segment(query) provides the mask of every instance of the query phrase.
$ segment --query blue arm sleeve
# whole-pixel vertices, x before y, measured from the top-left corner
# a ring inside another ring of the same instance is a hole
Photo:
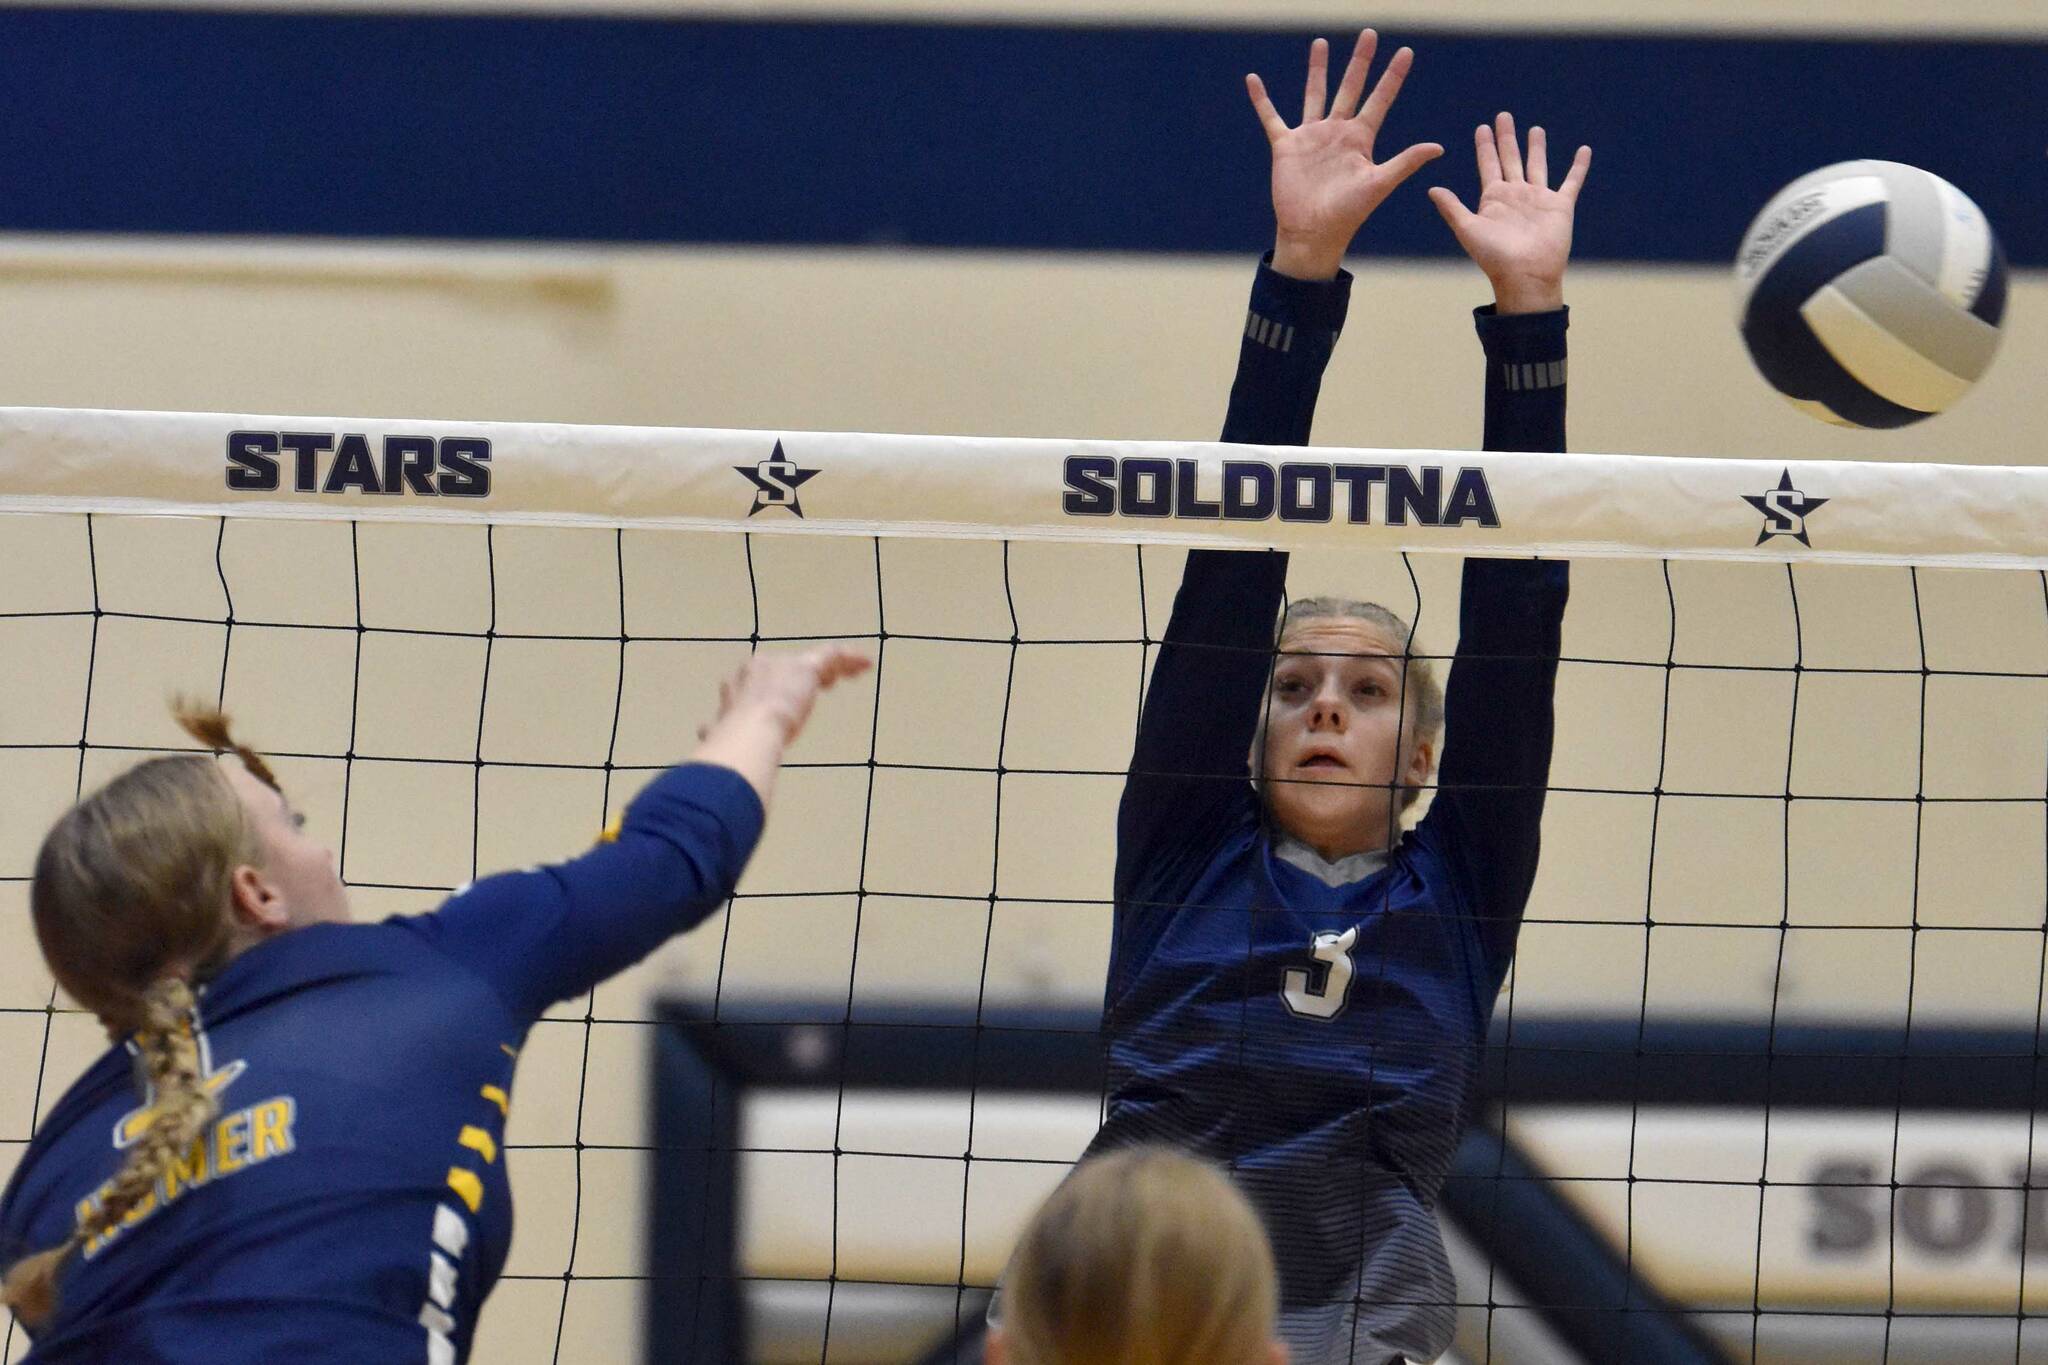
[[[1439,846],[1461,882],[1486,968],[1491,974],[1487,1006],[1507,970],[1537,867],[1554,732],[1553,701],[1568,583],[1568,564],[1553,561],[1469,559],[1464,566],[1459,643],[1448,683],[1437,797],[1419,832]],[[1486,354],[1485,445],[1488,451],[1562,451],[1565,441],[1566,312],[1504,317],[1480,309],[1476,320]]]
[[[17,1212],[17,1196],[24,1172],[29,1165],[25,1151],[0,1198],[0,1274],[17,1261],[39,1249],[29,1244],[24,1228],[18,1225],[20,1216]]]
[[[1191,551],[1143,705],[1137,740],[1119,811],[1116,889],[1124,902],[1137,874],[1185,842],[1246,792],[1248,753],[1270,667],[1276,617],[1282,603],[1287,556],[1273,551]],[[1221,440],[1237,444],[1306,445],[1322,378],[1347,310],[1351,278],[1346,272],[1329,282],[1299,282],[1261,265],[1256,278]]]
[[[759,838],[765,812],[746,779],[724,767],[690,763],[666,771],[634,798],[614,839],[566,863],[482,879],[433,912],[407,922],[442,950],[488,979],[518,1014],[534,1018],[556,1001],[572,998],[636,962],[669,938],[697,925],[729,897]]]

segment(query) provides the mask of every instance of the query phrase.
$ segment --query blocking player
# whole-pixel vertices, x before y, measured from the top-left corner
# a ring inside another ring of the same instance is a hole
[[[331,852],[312,838],[261,756],[235,743],[217,712],[180,715],[199,741],[240,761],[183,755],[145,761],[71,808],[47,835],[36,862],[30,905],[40,945],[56,981],[105,1024],[115,1044],[68,1090],[40,1127],[0,1203],[5,1300],[32,1332],[31,1362],[461,1361],[510,1245],[512,1208],[501,1146],[518,1049],[545,1008],[583,993],[705,917],[727,898],[757,842],[778,767],[821,691],[869,666],[864,656],[835,646],[757,657],[729,681],[692,761],[661,774],[631,803],[614,838],[569,863],[482,879],[430,914],[356,925]]]
[[[1190,555],[1148,692],[1119,813],[1114,938],[1106,994],[1111,1086],[1106,1121],[1090,1153],[1146,1142],[1170,1142],[1227,1164],[1267,1222],[1281,1275],[1281,1334],[1297,1362],[1434,1360],[1452,1340],[1456,1297],[1435,1208],[1467,1111],[1491,1010],[1508,968],[1534,875],[1553,733],[1552,699],[1568,576],[1564,563],[1471,559],[1464,565],[1459,644],[1446,692],[1412,651],[1408,624],[1382,606],[1323,598],[1284,605],[1286,554],[1197,550]],[[1351,279],[1339,266],[1350,239],[1387,194],[1442,150],[1423,143],[1376,162],[1373,143],[1413,61],[1403,48],[1365,95],[1376,35],[1366,31],[1331,97],[1323,43],[1312,48],[1302,120],[1290,128],[1254,75],[1248,91],[1271,145],[1276,246],[1257,278],[1222,438],[1228,442],[1306,444],[1322,374],[1346,316]],[[1565,270],[1587,149],[1551,189],[1544,132],[1532,128],[1525,157],[1509,114],[1475,132],[1481,195],[1474,211],[1444,188],[1430,197],[1495,294],[1475,319],[1485,354],[1484,445],[1495,452],[1564,448]],[[1435,772],[1437,793],[1425,819],[1404,832],[1400,818]]]

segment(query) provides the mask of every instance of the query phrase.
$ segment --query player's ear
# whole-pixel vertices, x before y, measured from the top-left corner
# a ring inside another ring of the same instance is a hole
[[[280,891],[258,867],[241,863],[231,873],[231,914],[235,926],[265,936],[291,928],[289,910]]]
[[[1415,787],[1423,786],[1429,779],[1435,760],[1434,741],[1430,739],[1420,739],[1412,745],[1406,769],[1403,774],[1404,785]]]

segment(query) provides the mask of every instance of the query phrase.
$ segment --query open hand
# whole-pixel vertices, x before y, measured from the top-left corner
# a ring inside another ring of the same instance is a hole
[[[1546,135],[1540,126],[1530,129],[1525,163],[1511,114],[1502,111],[1492,126],[1480,125],[1474,133],[1481,192],[1476,213],[1466,209],[1456,194],[1443,186],[1430,189],[1430,197],[1466,252],[1493,283],[1498,311],[1504,314],[1550,311],[1563,306],[1563,278],[1570,253],[1576,202],[1590,165],[1591,149],[1582,145],[1558,188],[1549,188]]]
[[[820,694],[845,679],[867,671],[874,664],[870,658],[844,645],[825,644],[788,652],[759,652],[721,684],[718,716],[698,731],[699,743],[691,761],[733,769],[753,787],[764,808],[768,805],[786,748],[800,734]]]
[[[795,651],[758,653],[720,684],[720,704],[716,719],[699,731],[703,739],[737,714],[757,716],[776,727],[784,743],[794,740],[805,724],[819,694],[844,679],[869,670],[872,659],[844,645],[827,644]]]
[[[1276,220],[1275,269],[1298,278],[1334,278],[1347,245],[1365,220],[1401,182],[1444,151],[1438,143],[1418,143],[1383,162],[1373,160],[1375,140],[1413,62],[1412,49],[1397,50],[1362,106],[1360,100],[1377,44],[1377,34],[1368,28],[1360,34],[1333,100],[1326,104],[1329,49],[1326,40],[1316,38],[1311,48],[1301,124],[1290,128],[1276,110],[1258,74],[1245,77],[1249,96],[1270,143],[1272,158],[1272,197]]]

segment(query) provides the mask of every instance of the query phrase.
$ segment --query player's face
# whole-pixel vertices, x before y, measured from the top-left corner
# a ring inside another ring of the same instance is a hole
[[[1263,773],[1268,803],[1280,828],[1331,858],[1387,847],[1397,831],[1400,786],[1426,780],[1431,753],[1413,734],[1413,709],[1405,696],[1402,648],[1374,624],[1350,618],[1316,618],[1289,629],[1282,639],[1267,704]]]
[[[352,918],[333,852],[305,831],[305,818],[278,792],[251,775],[240,763],[230,762],[222,766],[257,834],[262,851],[261,876],[277,894],[279,906],[291,928],[325,922],[347,922]]]

